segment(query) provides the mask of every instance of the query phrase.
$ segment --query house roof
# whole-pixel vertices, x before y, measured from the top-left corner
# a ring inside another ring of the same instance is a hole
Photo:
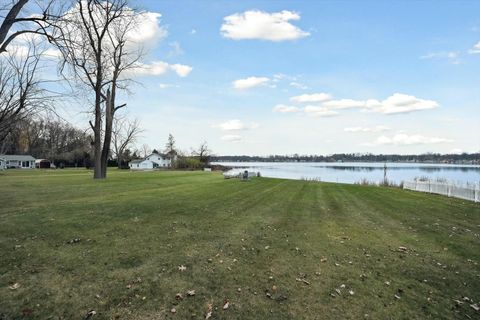
[[[136,164],[140,163],[146,160],[144,159],[136,159],[138,160],[133,160],[128,163]]]
[[[30,155],[0,155],[0,158],[4,159],[7,161],[35,161],[35,158]]]
[[[153,156],[159,156],[165,159],[169,158],[170,157],[166,154],[160,153],[152,153],[145,158],[147,158]]]

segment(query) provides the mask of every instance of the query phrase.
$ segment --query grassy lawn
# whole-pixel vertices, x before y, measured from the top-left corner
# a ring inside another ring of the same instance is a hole
[[[0,319],[83,319],[91,309],[96,311],[95,319],[204,319],[211,308],[213,319],[478,319],[480,314],[469,305],[480,302],[480,205],[470,202],[438,196],[387,188],[261,178],[247,182],[224,180],[220,174],[197,172],[145,172],[111,171],[107,181],[93,181],[87,170],[21,171],[0,172]],[[195,290],[195,295],[189,297],[188,290]],[[228,309],[222,309],[228,299]]]

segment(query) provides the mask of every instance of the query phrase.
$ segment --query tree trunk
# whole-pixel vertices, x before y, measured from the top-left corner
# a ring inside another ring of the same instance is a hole
[[[101,89],[98,84],[96,89],[95,108],[95,123],[93,127],[94,135],[94,179],[103,179],[106,177],[102,173],[102,155],[101,132],[101,117],[102,119],[101,110]]]
[[[105,118],[105,127],[103,148],[101,156],[102,162],[102,170],[103,178],[106,178],[107,174],[108,158],[110,150],[111,141],[112,137],[113,121],[115,109],[114,104],[114,90],[113,87],[111,92],[109,88],[106,95]]]

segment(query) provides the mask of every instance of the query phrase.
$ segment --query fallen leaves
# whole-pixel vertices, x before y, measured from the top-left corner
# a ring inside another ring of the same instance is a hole
[[[67,244],[75,244],[80,242],[81,240],[81,238],[74,238],[72,239],[68,241],[67,240]]]
[[[301,282],[307,285],[310,285],[311,283],[303,278],[298,278],[297,276],[296,280],[297,282]]]
[[[9,289],[14,290],[18,289],[18,287],[19,289],[21,285],[18,283],[14,283],[10,285],[9,284]]]
[[[224,309],[222,310],[225,310],[229,308],[229,300],[225,300],[222,308]]]
[[[98,313],[94,310],[90,310],[90,312],[89,310],[85,317],[85,320],[91,319],[91,318],[97,314]]]
[[[207,312],[205,318],[206,319],[210,319],[212,317],[213,309],[213,304],[208,304],[207,308]]]
[[[187,269],[187,267],[183,265],[179,265],[181,266],[178,266],[178,270],[182,272],[186,271]]]

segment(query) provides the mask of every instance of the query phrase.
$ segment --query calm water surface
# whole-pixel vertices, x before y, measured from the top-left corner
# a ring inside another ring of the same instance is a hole
[[[350,163],[310,163],[301,162],[291,163],[265,162],[216,162],[216,164],[232,167],[232,170],[239,172],[246,170],[260,172],[262,176],[275,178],[298,179],[316,179],[329,182],[352,183],[359,182],[364,179],[377,183],[383,180],[384,172],[384,163],[362,163],[358,162]],[[398,183],[412,180],[417,177],[427,177],[434,180],[439,179],[446,179],[453,182],[462,183],[480,183],[480,166],[474,165],[456,165],[434,164],[402,163],[387,163],[387,176],[388,180]]]

